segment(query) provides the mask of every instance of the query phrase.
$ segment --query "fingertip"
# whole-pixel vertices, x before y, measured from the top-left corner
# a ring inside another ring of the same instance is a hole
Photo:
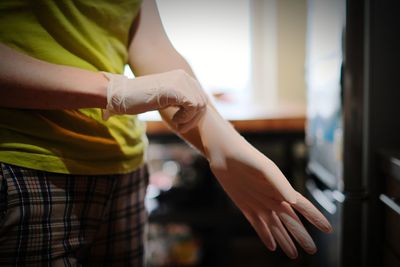
[[[291,205],[295,208],[295,209],[301,213],[306,219],[314,225],[320,230],[325,233],[332,233],[333,229],[330,223],[326,217],[307,199],[299,193],[298,192],[297,198],[297,202]]]
[[[316,224],[317,228],[319,228],[322,232],[327,233],[331,233],[333,232],[333,228],[328,220],[322,215],[320,215],[324,217],[319,218],[318,224]]]
[[[330,234],[334,232],[334,230],[330,223],[328,221],[328,225],[325,226],[324,232]]]
[[[314,225],[321,231],[325,233],[329,234],[333,232],[333,229],[329,222],[324,218],[323,219],[319,218],[320,219],[314,219]]]
[[[283,192],[283,194],[285,201],[289,203],[291,205],[293,205],[297,203],[297,194],[296,194],[297,192],[293,189],[288,191],[287,190]]]
[[[272,240],[269,241],[266,245],[269,250],[273,252],[274,251],[276,251],[277,247],[277,245],[275,241],[274,242],[273,238],[272,236]]]
[[[276,250],[276,245],[274,246],[272,245],[268,245],[265,247],[269,248],[267,249],[273,252]]]
[[[314,248],[307,251],[306,252],[311,255],[313,255],[317,253],[318,250],[315,246]]]
[[[298,253],[296,249],[292,250],[294,251],[291,251],[287,254],[290,259],[294,259],[293,260],[298,258]]]
[[[303,244],[303,248],[306,252],[307,253],[311,255],[315,254],[317,252],[317,248],[314,242],[311,238],[310,236],[310,240],[308,240],[306,244]]]

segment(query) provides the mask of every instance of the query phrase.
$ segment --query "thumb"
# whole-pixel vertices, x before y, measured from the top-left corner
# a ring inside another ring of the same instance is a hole
[[[271,177],[267,180],[273,185],[276,190],[285,201],[291,204],[292,204],[296,203],[297,199],[297,193],[288,181],[284,175],[278,167],[272,161],[268,159],[269,163],[267,169],[266,177]]]
[[[278,179],[280,180],[275,181],[275,187],[276,189],[280,194],[284,200],[290,204],[295,204],[297,200],[297,197],[296,192],[292,186],[290,184],[284,176],[283,179]]]

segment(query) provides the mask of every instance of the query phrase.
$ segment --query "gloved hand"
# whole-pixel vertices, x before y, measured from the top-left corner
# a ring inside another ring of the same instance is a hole
[[[199,82],[182,70],[174,70],[163,73],[143,76],[133,79],[129,79],[122,75],[114,74],[103,72],[104,75],[110,80],[107,89],[107,106],[103,113],[103,119],[108,119],[109,116],[115,114],[137,114],[149,111],[163,109],[174,105],[178,110],[173,117],[172,122],[176,124],[176,128],[183,133],[195,126],[203,114],[207,103],[207,97],[200,85]]]
[[[199,129],[206,156],[209,161],[211,169],[226,192],[252,225],[265,245],[271,250],[276,250],[276,242],[290,258],[296,258],[298,254],[296,247],[287,231],[289,231],[294,238],[306,252],[312,254],[316,252],[316,246],[293,209],[294,208],[319,229],[325,232],[331,232],[332,228],[324,216],[305,198],[299,193],[294,190],[277,166],[270,160],[252,146],[234,130],[230,124],[220,117],[218,113],[210,107],[198,124]]]

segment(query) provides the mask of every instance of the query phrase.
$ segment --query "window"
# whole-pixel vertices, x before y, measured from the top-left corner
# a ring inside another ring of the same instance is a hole
[[[157,2],[163,24],[170,39],[177,50],[182,54],[192,67],[195,73],[205,90],[215,93],[224,92],[240,93],[248,89],[249,85],[250,59],[250,49],[249,0],[221,0],[217,1],[211,0],[205,0],[201,1],[195,0],[158,0]]]
[[[277,106],[290,105],[298,106],[304,110],[305,98],[304,65],[306,18],[306,1],[248,0],[156,0],[164,27],[171,41],[175,47],[189,63],[206,91],[215,95],[225,93],[228,97],[220,98],[217,104],[219,110],[226,114],[231,114],[233,118],[263,116],[264,112],[275,111]]]

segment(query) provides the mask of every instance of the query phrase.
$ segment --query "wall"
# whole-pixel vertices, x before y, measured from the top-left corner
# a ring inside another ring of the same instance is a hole
[[[306,45],[306,25],[307,17],[306,0],[251,0],[251,23],[252,53],[252,88],[254,89],[253,100],[259,104],[265,104],[272,106],[279,104],[292,104],[305,106],[306,100],[306,89],[304,75],[304,65]]]
[[[306,94],[304,74],[305,47],[306,41],[306,0],[279,0],[277,3],[277,44],[277,71],[278,99],[279,103],[288,103],[305,104],[306,100]]]
[[[305,45],[306,41],[307,0],[228,0],[220,1],[172,0],[166,1],[158,0],[158,4],[165,28],[173,43],[181,54],[185,56],[192,65],[198,77],[206,89],[221,91],[237,91],[241,88],[249,95],[254,103],[273,109],[276,104],[292,104],[305,106],[306,100],[304,73]],[[250,80],[248,86],[244,85]]]

